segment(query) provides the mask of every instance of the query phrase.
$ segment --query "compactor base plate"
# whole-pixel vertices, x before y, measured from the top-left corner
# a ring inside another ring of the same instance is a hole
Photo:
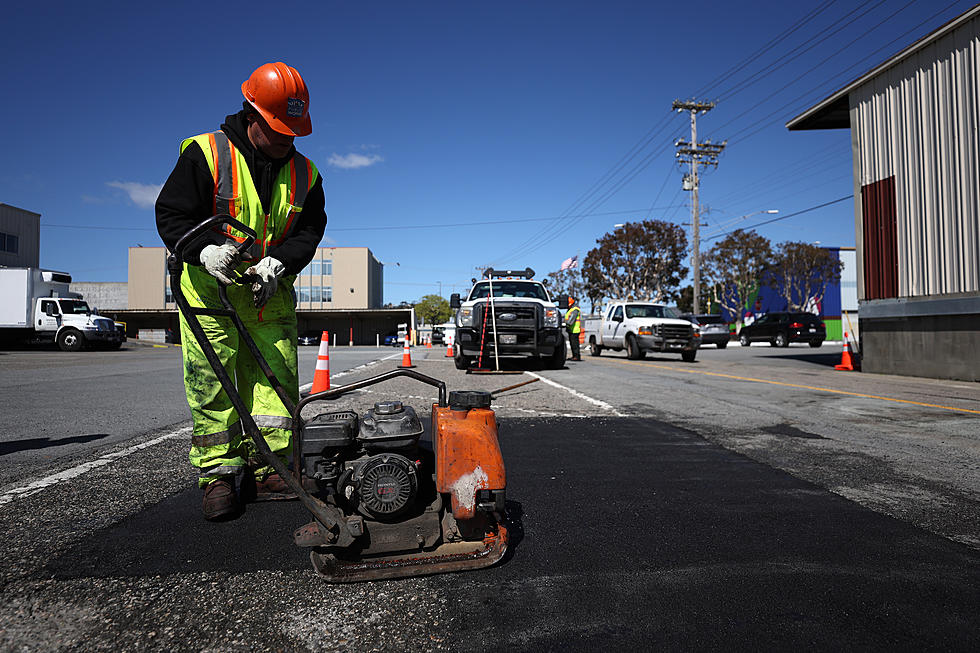
[[[314,548],[310,555],[315,571],[329,583],[349,583],[420,576],[478,569],[488,567],[499,561],[507,550],[508,532],[504,524],[498,524],[495,533],[489,534],[481,541],[468,541],[443,544],[432,550],[411,554],[392,555],[352,560],[337,557],[325,547]]]

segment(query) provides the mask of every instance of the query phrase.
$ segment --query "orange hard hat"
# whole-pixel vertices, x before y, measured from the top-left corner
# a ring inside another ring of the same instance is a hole
[[[312,129],[309,113],[309,93],[305,83],[297,70],[281,62],[265,64],[256,69],[242,85],[242,91],[245,98],[262,116],[273,130],[280,133],[293,136],[304,136],[310,134]]]

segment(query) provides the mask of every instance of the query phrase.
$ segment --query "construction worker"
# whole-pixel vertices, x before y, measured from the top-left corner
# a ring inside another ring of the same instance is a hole
[[[568,309],[565,315],[566,329],[568,333],[569,341],[571,348],[572,356],[569,360],[576,361],[581,361],[579,340],[581,331],[581,311],[579,306],[576,304],[576,297],[568,296]]]
[[[235,247],[245,235],[227,226],[187,248],[180,288],[192,306],[220,307],[218,284],[227,285],[227,295],[287,393],[298,402],[297,329],[293,283],[296,275],[312,260],[326,226],[322,180],[314,164],[294,149],[293,139],[312,132],[308,88],[297,70],[279,62],[263,64],[241,86],[245,98],[241,112],[227,116],[219,131],[188,138],[181,142],[178,160],[156,202],[156,223],[162,240],[171,251],[180,237],[211,215],[228,213],[257,232],[258,240],[240,257]],[[205,519],[216,520],[238,516],[241,500],[291,498],[285,482],[266,465],[243,430],[237,414],[181,314],[180,320],[185,389],[194,422],[189,459],[199,470],[199,486],[203,488],[203,511]],[[291,452],[291,418],[248,350],[240,344],[239,335],[229,319],[200,316],[201,325],[273,452],[288,462]],[[245,285],[234,283],[240,274],[254,274],[255,282]]]

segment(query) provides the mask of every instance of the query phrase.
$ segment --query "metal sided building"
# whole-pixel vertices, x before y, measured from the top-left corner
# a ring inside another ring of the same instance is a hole
[[[980,152],[978,148],[980,61],[980,4],[921,39],[787,123],[789,130],[850,128],[852,143],[858,291],[862,362],[864,371],[980,381]]]

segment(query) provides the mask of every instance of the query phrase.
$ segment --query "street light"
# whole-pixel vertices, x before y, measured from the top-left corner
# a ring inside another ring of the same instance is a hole
[[[747,218],[755,215],[764,214],[777,214],[780,210],[772,209],[767,210],[759,210],[733,219],[716,227],[719,231],[711,236],[705,237],[708,239],[715,237],[723,233],[728,235],[727,227]]]

